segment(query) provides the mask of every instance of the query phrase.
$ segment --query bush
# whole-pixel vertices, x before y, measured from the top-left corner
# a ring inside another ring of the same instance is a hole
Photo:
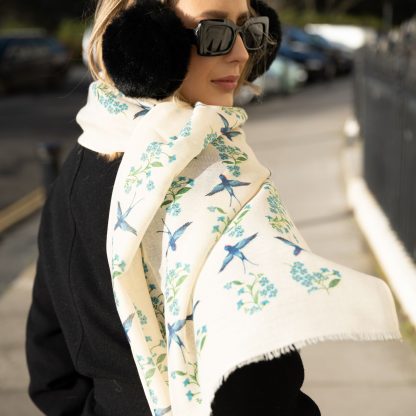
[[[9,18],[2,19],[0,23],[0,34],[3,34],[8,32],[12,30],[26,28],[27,24],[14,18],[15,17],[7,17]]]
[[[78,20],[80,19],[69,19],[67,18],[62,20],[55,34],[56,38],[60,41],[72,51],[73,61],[82,61],[82,40],[83,34],[89,22]]]
[[[381,29],[383,25],[382,19],[372,16],[356,16],[345,14],[318,13],[310,10],[302,11],[288,8],[284,8],[279,11],[280,16],[283,24],[292,25],[302,27],[310,23],[322,24],[326,23],[329,24],[350,25],[363,26],[376,29],[377,30]]]

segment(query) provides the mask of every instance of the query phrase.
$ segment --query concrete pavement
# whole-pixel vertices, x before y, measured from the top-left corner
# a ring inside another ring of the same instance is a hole
[[[318,254],[366,273],[381,276],[376,263],[354,219],[345,194],[344,174],[340,160],[347,143],[342,134],[343,123],[350,114],[351,93],[349,80],[343,80],[321,87],[311,87],[295,96],[284,99],[268,99],[261,104],[247,107],[249,118],[246,127],[248,140],[260,161],[272,170],[273,178],[293,219],[313,251]],[[305,381],[303,390],[318,403],[323,416],[413,416],[416,412],[416,351],[408,341],[402,344],[396,341],[373,342],[327,342],[305,347],[301,352],[305,368]],[[28,376],[24,356],[24,327],[30,300],[36,253],[34,229],[38,226],[39,216],[35,216],[15,231],[15,250],[19,248],[16,240],[24,238],[29,242],[22,249],[26,257],[19,260],[24,272],[7,288],[0,298],[0,416],[22,416],[39,414],[31,404],[26,394]],[[14,259],[9,250],[2,256],[4,248],[0,244],[0,259]]]
[[[348,142],[343,135],[343,123],[351,114],[351,93],[350,81],[345,80],[328,84],[324,94],[311,88],[294,97],[275,105],[269,100],[253,110],[246,131],[259,159],[272,170],[272,176],[285,203],[296,224],[313,251],[318,254],[362,272],[381,277],[382,274],[355,220],[346,198],[345,175],[341,161]],[[304,391],[318,403],[323,416],[411,416],[416,414],[416,352],[409,341],[402,344],[396,341],[370,342],[327,342],[305,347],[301,352],[305,369]],[[346,168],[356,169],[362,155],[360,144],[355,142],[355,156],[354,165]],[[408,323],[402,315],[402,327]]]

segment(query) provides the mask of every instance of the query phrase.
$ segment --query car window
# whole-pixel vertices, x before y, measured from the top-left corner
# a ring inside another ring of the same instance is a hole
[[[0,38],[0,59],[1,59],[8,42],[8,39],[2,38]]]
[[[32,53],[30,44],[24,39],[11,39],[8,43],[5,49],[4,54],[4,60],[9,61],[25,61],[31,58]]]
[[[4,60],[12,62],[20,62],[32,60],[37,59],[44,59],[51,55],[48,44],[44,42],[41,38],[16,38],[14,39],[10,39],[4,51]]]
[[[65,48],[59,42],[54,39],[50,38],[44,38],[43,40],[48,46],[53,53],[60,53],[65,52]]]
[[[37,58],[41,58],[46,57],[51,55],[51,49],[49,44],[45,38],[34,38],[32,39],[28,39],[28,43],[31,45],[32,51],[32,56]]]

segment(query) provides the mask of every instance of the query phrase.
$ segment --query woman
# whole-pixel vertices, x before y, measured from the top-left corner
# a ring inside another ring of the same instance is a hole
[[[30,379],[29,394],[35,405],[47,415],[151,415],[122,324],[118,318],[107,260],[105,241],[110,201],[114,182],[121,159],[121,153],[101,155],[77,143],[67,159],[58,178],[50,190],[43,211],[38,240],[39,254],[31,308],[27,324],[27,341],[26,348]],[[269,414],[283,416],[317,416],[321,414],[315,403],[300,390],[304,379],[304,371],[301,358],[296,350],[272,360],[249,364],[233,372],[218,390],[212,405],[213,415],[220,416]],[[216,56],[200,56],[193,47],[189,59],[186,76],[180,83],[174,94],[175,99],[183,100],[192,105],[198,101],[214,105],[232,106],[235,93],[249,78],[253,79],[254,56],[249,53],[241,36],[237,36],[228,53]],[[187,28],[195,28],[201,19],[224,17],[241,26],[255,11],[246,0],[179,0],[167,2]],[[127,0],[101,0],[98,6],[91,41],[91,72],[109,84],[114,84],[102,55],[103,36],[114,17],[135,3]]]

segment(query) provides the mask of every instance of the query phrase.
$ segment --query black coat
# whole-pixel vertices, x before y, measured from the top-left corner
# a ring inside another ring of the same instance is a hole
[[[64,164],[59,176],[50,189],[43,209],[38,238],[39,253],[31,306],[26,327],[26,354],[30,377],[29,394],[34,403],[47,415],[152,416],[140,380],[115,304],[106,254],[106,232],[112,189],[121,159],[109,162],[94,152],[76,144]],[[268,415],[291,416],[319,416],[320,412],[315,403],[300,390],[304,380],[304,370],[300,354],[296,351],[273,360],[248,365],[232,373],[216,394],[213,407],[213,416],[239,416],[260,414],[263,409]]]

